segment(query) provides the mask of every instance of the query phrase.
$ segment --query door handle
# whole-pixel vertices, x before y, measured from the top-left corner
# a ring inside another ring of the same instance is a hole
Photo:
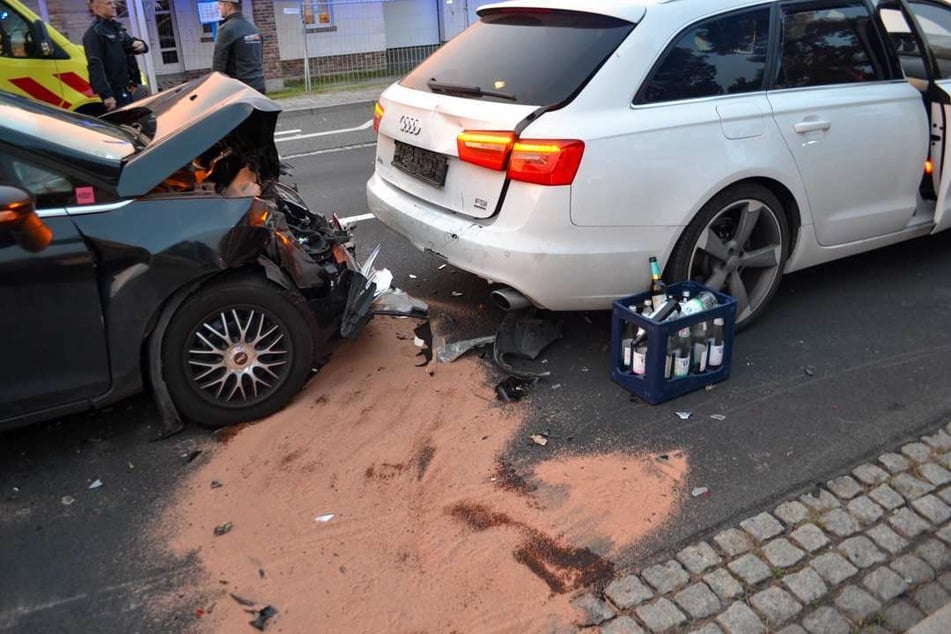
[[[805,121],[794,124],[794,132],[802,134],[814,131],[821,131],[828,130],[831,126],[831,121],[814,120],[810,121]]]

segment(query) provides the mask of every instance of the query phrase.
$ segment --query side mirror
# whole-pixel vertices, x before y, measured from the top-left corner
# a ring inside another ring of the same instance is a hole
[[[7,186],[0,186],[0,237],[8,237],[25,250],[32,252],[37,252],[47,247],[52,240],[52,232],[43,222],[35,212],[35,206],[31,197],[26,191],[15,187]]]

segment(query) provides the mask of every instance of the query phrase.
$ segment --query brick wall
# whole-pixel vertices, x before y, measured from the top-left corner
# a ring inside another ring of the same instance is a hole
[[[274,5],[273,0],[250,0],[251,8],[250,15],[263,37],[264,44],[263,57],[263,68],[268,90],[280,89],[283,85],[283,79],[279,49],[279,43],[275,20]]]

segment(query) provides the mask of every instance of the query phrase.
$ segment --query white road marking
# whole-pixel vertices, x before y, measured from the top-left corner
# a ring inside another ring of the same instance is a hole
[[[280,135],[293,134],[301,132],[301,129],[296,129],[292,130],[278,131],[275,132],[275,136]]]
[[[333,148],[322,149],[298,154],[295,154],[279,157],[283,160],[289,160],[336,152],[345,151],[370,147],[374,147],[376,145],[375,141],[370,143],[366,143]]]
[[[358,126],[350,128],[332,130],[306,134],[302,134],[291,137],[286,137],[275,139],[275,142],[281,142],[299,140],[329,135],[360,131],[365,130],[372,127],[373,121],[369,120]]]

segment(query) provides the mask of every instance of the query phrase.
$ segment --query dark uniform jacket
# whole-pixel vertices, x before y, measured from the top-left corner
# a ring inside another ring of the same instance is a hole
[[[95,93],[104,100],[113,96],[120,106],[131,101],[134,88],[142,83],[141,74],[132,47],[136,41],[143,41],[130,36],[122,24],[115,20],[96,17],[83,36],[83,44],[87,58],[90,82]],[[144,52],[148,52],[148,46],[144,41],[145,47]]]
[[[263,39],[258,29],[239,12],[235,12],[224,19],[218,28],[215,43],[213,61],[213,70],[222,72],[243,82],[263,93],[265,92],[265,83],[263,71]]]

